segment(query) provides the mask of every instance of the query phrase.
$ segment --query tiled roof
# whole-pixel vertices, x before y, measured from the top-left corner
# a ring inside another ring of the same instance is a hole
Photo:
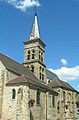
[[[22,65],[19,63],[4,55],[0,53],[0,61],[2,62],[6,69],[7,69],[17,74],[22,75],[22,74],[31,78],[37,80],[36,76],[27,68]]]
[[[5,85],[10,86],[14,86],[12,85],[16,86],[21,85],[25,85],[32,86],[38,89],[43,90],[46,92],[48,91],[54,93],[52,94],[58,95],[57,92],[53,91],[53,89],[48,86],[37,80],[34,80],[30,78],[23,75],[18,77],[17,78],[10,81]]]
[[[59,79],[59,78],[52,79],[52,82],[51,82],[47,85],[53,88],[55,88],[59,87],[64,89],[72,91],[77,92],[75,89],[66,82]]]
[[[53,92],[54,95],[54,93],[57,94],[56,92],[52,90],[49,86],[45,85],[38,80],[38,79],[30,70],[19,63],[4,55],[0,53],[0,61],[2,62],[6,69],[7,69],[21,76],[19,76],[19,77],[15,79],[8,82],[7,85],[12,85],[17,84],[15,85],[21,84],[25,84],[26,83],[31,84],[38,87],[48,90]]]
[[[47,78],[53,80],[51,79],[58,78],[58,76],[54,73],[46,69],[46,72]]]

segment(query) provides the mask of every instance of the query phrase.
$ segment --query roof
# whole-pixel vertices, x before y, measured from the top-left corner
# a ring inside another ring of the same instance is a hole
[[[54,73],[46,69],[46,72],[47,78],[53,80],[51,79],[58,78],[58,76]]]
[[[40,45],[41,43],[41,45],[44,49],[46,45],[44,43],[40,38],[34,38],[36,39],[27,40],[23,43],[26,44],[24,45],[34,43],[38,42]]]
[[[70,91],[77,92],[79,91],[77,91],[71,86],[66,82],[59,79],[60,78],[56,78],[51,80],[53,81],[51,82],[47,85],[53,88],[58,88],[59,87]]]
[[[38,79],[30,70],[19,63],[6,56],[1,53],[0,54],[0,61],[2,62],[6,69],[11,71],[19,75],[20,76],[15,79],[8,82],[7,85],[12,85],[17,84],[15,85],[23,84],[27,83],[32,85],[37,86],[39,87],[53,92],[54,95],[54,93],[57,94],[56,92],[52,90],[49,86],[45,85],[38,80]]]
[[[35,12],[34,21],[32,27],[31,33],[30,36],[30,40],[36,38],[40,38],[39,28],[37,15]]]
[[[58,93],[54,91],[53,90],[53,89],[48,86],[37,80],[34,80],[29,77],[22,75],[12,80],[8,81],[9,82],[5,85],[10,86],[14,86],[23,85],[27,85],[33,87],[34,87],[41,90],[42,91],[43,89],[46,93],[48,91],[54,93],[52,94],[58,95]]]
[[[19,75],[23,75],[22,74],[31,78],[37,80],[36,76],[27,68],[22,65],[19,63],[4,55],[0,53],[0,61],[2,62],[6,69],[7,69]]]

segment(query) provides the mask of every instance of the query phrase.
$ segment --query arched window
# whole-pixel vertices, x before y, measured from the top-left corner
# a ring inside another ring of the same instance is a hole
[[[41,54],[41,62],[43,62],[43,51]]]
[[[70,93],[66,93],[68,94],[68,98],[69,102],[73,99],[71,99],[71,94]]]
[[[12,99],[15,99],[16,95],[16,93],[15,89],[12,89]]]
[[[34,74],[34,66],[32,64],[31,69],[31,70]]]
[[[40,81],[42,77],[41,71],[40,74]]]
[[[41,81],[42,76],[41,72],[42,68],[40,65],[39,71],[40,71],[39,78]]]
[[[41,58],[41,52],[39,50],[39,61]]]
[[[44,74],[42,74],[42,81],[44,81]]]
[[[30,50],[28,50],[27,60],[31,59],[30,58]]]
[[[39,72],[40,70],[39,79],[42,81],[44,81],[44,67],[43,69],[40,65]]]
[[[44,81],[44,68],[42,68],[42,81]]]
[[[40,72],[42,68],[41,67],[40,65]]]
[[[36,58],[35,57],[35,50],[33,48],[32,53],[32,59]]]
[[[55,107],[55,95],[52,95],[52,106]]]
[[[36,94],[37,97],[36,102],[39,106],[40,102],[40,90],[38,88],[37,92],[37,96]]]
[[[44,72],[44,68],[42,68],[42,72]]]
[[[64,90],[63,93],[63,100],[65,104],[66,98],[66,94]]]
[[[58,101],[58,103],[57,108],[59,114],[60,112],[60,101]]]
[[[21,88],[19,88],[18,93],[18,98],[20,101],[23,97],[23,89]]]

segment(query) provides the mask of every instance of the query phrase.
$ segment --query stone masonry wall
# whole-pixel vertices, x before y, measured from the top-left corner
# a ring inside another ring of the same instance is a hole
[[[40,49],[43,53],[44,50],[37,41],[36,43],[26,44],[24,50],[24,62],[26,63],[27,62],[27,58],[28,50],[32,51],[34,48],[35,52],[35,60],[39,60],[39,51]],[[44,59],[44,53],[43,55],[43,59]],[[38,47],[39,45],[40,47],[41,48]],[[33,59],[29,60],[30,61]],[[33,54],[29,54],[31,55]],[[32,57],[33,56],[31,56],[31,57]],[[43,62],[44,62],[45,61],[43,61]]]
[[[53,107],[53,103],[52,94],[47,93],[47,120],[67,120],[65,119],[70,120],[75,120],[76,105],[76,97],[75,99],[76,92],[69,91],[64,89],[58,88],[54,88],[55,91],[59,93],[58,96],[53,96],[55,97],[54,104],[55,104]],[[65,92],[65,98],[64,97],[63,92]],[[63,100],[65,99],[65,101]]]
[[[36,42],[36,43],[27,44],[25,45],[24,54],[24,63],[26,64],[24,64],[26,68],[28,66],[30,69],[31,71],[31,67],[33,64],[34,68],[34,74],[40,81],[40,73],[44,75],[44,82],[47,82],[46,75],[46,69],[44,65],[44,48],[38,43],[40,42]],[[29,49],[30,51],[30,59],[28,60],[27,58]],[[35,50],[34,55],[34,59],[32,59],[32,50]],[[41,52],[42,54],[43,61],[40,60],[42,59],[39,59],[39,53],[41,57]],[[40,62],[38,62],[38,61],[42,61]],[[41,71],[40,69],[41,66]],[[41,78],[42,80],[42,75]],[[40,50],[40,54],[39,52]],[[36,59],[37,61],[36,63]],[[40,47],[39,48],[39,46],[40,46]],[[42,63],[42,64],[41,65],[41,63]]]
[[[4,66],[1,62],[0,60],[0,117],[1,119],[2,109],[2,105],[3,99],[3,95],[4,83],[4,74],[5,70],[6,70]]]
[[[17,77],[18,76],[10,71],[6,70],[5,66],[3,65],[1,61],[0,62],[0,118],[2,114],[2,110],[3,98],[4,90],[6,86],[6,84],[8,81],[13,79]]]
[[[34,99],[35,101],[34,106],[32,107],[30,107],[30,117],[31,119],[29,120],[46,120],[46,94],[43,92],[40,93],[40,102],[39,106],[36,102],[36,94],[37,90],[32,90],[31,88],[30,93],[30,99]]]
[[[3,107],[2,114],[2,118],[4,118],[12,120],[30,120],[30,114],[28,102],[29,101],[28,94],[29,88],[26,86],[9,86],[8,88],[8,85],[4,91]],[[16,95],[15,99],[12,99],[12,90],[15,89],[16,93]],[[22,93],[17,92],[19,91],[17,90],[22,89]]]
[[[54,102],[55,102],[53,107],[53,102],[52,98],[53,94],[50,94],[48,91],[47,96],[47,120],[56,120],[57,115],[56,102],[56,96],[54,96],[55,100]]]

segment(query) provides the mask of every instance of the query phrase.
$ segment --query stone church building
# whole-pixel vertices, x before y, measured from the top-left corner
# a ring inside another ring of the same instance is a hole
[[[21,64],[13,60],[7,56],[1,53],[0,54],[0,117],[1,119],[16,120],[76,120],[76,114],[77,104],[75,103],[79,103],[77,97],[78,99],[78,91],[77,91],[66,82],[63,81],[59,79],[57,75],[53,73],[46,69],[46,65],[44,63],[44,58],[45,46],[46,46],[42,40],[41,40],[39,31],[37,14],[35,14],[31,32],[30,35],[29,40],[25,41],[24,44],[24,60],[23,64]]]

